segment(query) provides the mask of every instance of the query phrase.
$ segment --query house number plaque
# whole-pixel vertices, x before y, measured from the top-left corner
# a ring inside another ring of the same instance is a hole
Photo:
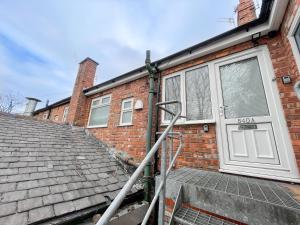
[[[238,125],[238,130],[246,130],[257,129],[257,124],[255,124],[255,122],[254,118],[241,118],[243,119],[238,119],[239,127]]]
[[[255,122],[254,118],[247,118],[249,117],[245,118],[237,119],[237,122],[240,124],[247,123],[247,124],[251,123],[255,123]]]
[[[257,125],[255,124],[242,124],[238,126],[238,130],[246,130],[257,129]]]

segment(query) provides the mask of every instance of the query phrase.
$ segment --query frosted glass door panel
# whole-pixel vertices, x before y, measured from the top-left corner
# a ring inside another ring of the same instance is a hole
[[[225,118],[229,119],[232,118],[248,117],[263,116],[268,116],[269,112],[268,108],[260,70],[258,61],[256,57],[225,65],[220,67],[221,85],[222,87],[223,101],[225,113]]]

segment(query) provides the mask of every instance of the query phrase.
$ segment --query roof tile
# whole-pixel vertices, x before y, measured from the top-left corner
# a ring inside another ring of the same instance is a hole
[[[19,200],[25,199],[27,192],[28,191],[25,190],[21,191],[15,191],[3,193],[2,196],[1,202],[11,202]]]
[[[26,212],[22,213],[18,213],[3,217],[0,217],[0,224],[11,225],[27,225],[28,223],[28,213]]]
[[[9,203],[0,205],[0,217],[5,216],[12,214],[16,212],[16,208],[17,206],[16,202],[13,202]]]
[[[49,187],[41,187],[37,188],[31,189],[29,191],[29,197],[34,197],[48,195],[50,192]]]
[[[43,201],[45,205],[53,204],[56,203],[61,202],[63,201],[63,197],[62,194],[49,194],[51,195],[43,196]]]
[[[39,207],[43,205],[41,196],[36,198],[26,199],[18,202],[18,212],[22,212],[30,209]]]
[[[75,211],[75,209],[74,205],[72,201],[68,201],[70,202],[65,202],[59,203],[54,205],[54,211],[56,216],[57,216],[67,213],[74,211]]]
[[[53,206],[47,206],[43,207],[30,210],[29,213],[29,222],[32,223],[42,220],[47,219],[53,217],[54,217],[54,213]]]

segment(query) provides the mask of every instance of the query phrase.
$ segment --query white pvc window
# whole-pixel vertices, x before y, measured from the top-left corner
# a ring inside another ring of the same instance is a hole
[[[197,66],[199,67],[190,68],[170,75],[163,78],[163,101],[171,101],[176,100],[181,101],[182,105],[182,115],[186,117],[178,120],[178,123],[205,123],[214,122],[213,114],[212,110],[211,89],[209,69],[208,66]],[[162,114],[162,120],[165,124],[170,122],[172,117],[170,113],[164,112]],[[178,107],[174,105],[170,105],[166,107],[166,108],[176,114],[178,111]]]
[[[295,58],[295,59],[299,69],[300,67],[300,6],[294,16],[294,17],[287,36],[290,42],[292,49],[293,54]]]
[[[68,106],[64,108],[64,113],[63,114],[62,121],[65,122],[66,121],[69,110],[69,107]]]
[[[47,112],[43,114],[43,119],[46,120],[48,116],[48,112]]]
[[[111,95],[106,95],[108,96],[104,96],[92,100],[90,114],[89,118],[88,127],[107,127],[109,116],[110,107],[111,99]]]
[[[133,108],[133,98],[129,98],[131,99],[126,99],[122,101],[121,112],[120,121],[120,125],[132,125]]]
[[[294,35],[295,41],[297,45],[299,51],[300,49],[300,24],[298,24],[297,28]]]

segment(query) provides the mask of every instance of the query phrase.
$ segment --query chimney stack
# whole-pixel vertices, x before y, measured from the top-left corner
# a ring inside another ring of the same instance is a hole
[[[86,108],[86,97],[83,92],[83,90],[92,87],[94,84],[96,69],[98,65],[98,63],[92,59],[88,57],[79,63],[79,68],[73,91],[70,102],[69,108],[69,112],[67,118],[67,122],[73,125],[82,126],[84,126],[84,115]]]
[[[256,12],[255,6],[253,0],[239,0],[239,3],[236,9],[237,13],[237,22],[238,26],[240,26],[247,23],[252,21],[256,19],[257,18],[256,14],[255,10]]]
[[[36,106],[38,102],[42,102],[38,99],[30,97],[26,97],[26,99],[29,101],[27,101],[25,109],[23,115],[28,116],[32,116],[32,115],[35,110]]]

